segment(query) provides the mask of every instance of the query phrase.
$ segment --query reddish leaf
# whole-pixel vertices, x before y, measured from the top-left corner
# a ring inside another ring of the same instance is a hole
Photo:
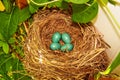
[[[26,7],[28,5],[27,0],[16,0],[16,3],[19,8],[22,9]]]
[[[101,78],[98,80],[118,80],[116,78],[104,77],[105,78]],[[89,77],[89,79],[87,80],[95,80],[94,77]]]

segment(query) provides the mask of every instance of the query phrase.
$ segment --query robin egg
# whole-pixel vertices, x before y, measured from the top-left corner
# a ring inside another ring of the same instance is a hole
[[[52,50],[59,50],[61,46],[59,43],[51,43],[50,48]]]
[[[61,34],[59,32],[55,32],[52,36],[52,42],[54,43],[58,43],[59,42],[61,38]]]
[[[65,44],[61,47],[61,51],[72,51],[74,46],[72,45],[74,44]]]
[[[71,43],[71,39],[69,34],[67,33],[63,33],[62,36],[62,40],[63,40],[65,44],[67,44]]]

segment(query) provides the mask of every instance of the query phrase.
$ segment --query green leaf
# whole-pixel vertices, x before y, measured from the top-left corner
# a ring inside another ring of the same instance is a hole
[[[69,5],[67,2],[60,0],[60,1],[52,3],[48,5],[49,8],[54,7],[52,8],[57,7],[61,9],[68,9]]]
[[[35,13],[39,8],[38,6],[35,6],[30,3],[29,6],[29,10],[31,14]]]
[[[108,0],[103,0],[104,4],[107,5],[108,4]]]
[[[87,3],[91,5],[81,4],[73,4],[72,7],[73,10],[72,19],[74,22],[86,23],[89,22],[94,18],[95,18],[98,12],[98,6],[97,2],[94,1],[92,2]]]
[[[29,18],[31,14],[30,15],[28,7],[22,10],[21,10],[16,7],[14,7],[11,12],[11,13],[0,12],[0,20],[3,20],[1,21],[0,22],[0,32],[3,37],[7,42],[11,36],[15,33],[17,29],[17,25],[22,22]]]
[[[29,5],[29,10],[32,14],[36,12],[40,7],[44,7],[43,6],[39,6],[35,4],[32,2],[30,2]],[[40,4],[48,2],[50,0],[33,0],[35,3]]]
[[[3,43],[3,47],[2,45],[3,51],[7,54],[9,51],[9,45],[7,43]]]
[[[114,60],[108,67],[104,72],[101,73],[106,74],[107,74],[111,73],[114,69],[120,65],[120,51],[117,56]]]
[[[14,14],[15,7],[10,14],[3,12],[5,13],[0,13],[0,20],[2,20],[3,20],[3,22],[1,21],[0,24],[1,24],[0,27],[1,28],[0,31],[2,35],[3,35],[6,40],[6,41],[10,39],[9,38],[13,35],[17,28],[18,21],[19,21],[17,16],[15,15]],[[17,13],[17,15],[18,15],[18,14]]]
[[[9,54],[1,54],[0,57],[0,73],[3,77],[5,80],[11,80],[11,78],[6,74],[8,74],[8,70],[10,70],[10,66],[13,66],[9,63],[11,62],[11,64],[13,60],[12,59],[11,55]]]
[[[40,4],[41,3],[45,3],[51,0],[31,0],[34,1],[36,3]]]
[[[21,77],[20,80],[32,80],[30,76],[24,75],[26,76]]]
[[[18,71],[22,71],[19,73],[13,73],[13,76],[14,80],[19,80],[17,79],[22,80],[30,80],[32,79],[28,76],[27,76],[22,63],[21,63],[19,59],[15,58],[17,59],[14,59],[13,64],[12,71],[15,71],[13,72]],[[24,76],[24,74],[25,74],[25,75]]]
[[[8,80],[31,80],[31,78],[27,75],[26,74],[28,73],[25,72],[23,64],[22,64],[18,58],[13,58],[11,54],[6,54],[2,53],[4,54],[0,54],[0,75],[1,75],[3,79]],[[13,72],[15,73],[12,73]]]
[[[1,68],[0,74],[2,74],[3,80],[11,80],[11,79],[7,74],[7,73],[3,71],[4,66],[2,67]],[[1,79],[0,78],[0,80],[1,80]]]
[[[2,47],[4,43],[3,41],[0,41],[0,47]]]
[[[120,4],[120,2],[118,2],[114,0],[108,0],[111,4],[115,5]]]
[[[9,44],[11,44],[15,43],[15,39],[14,38],[10,38],[8,41]]]
[[[102,0],[102,1],[106,6],[108,2],[108,0]]]
[[[95,75],[96,80],[99,80],[100,76],[103,75],[107,75],[111,73],[114,69],[120,65],[120,51],[116,57],[112,62],[107,68],[105,71],[101,72],[99,72],[99,73]]]
[[[17,23],[22,23],[23,22],[32,16],[31,15],[31,14],[29,10],[29,7],[25,7],[25,8],[21,10],[18,8],[17,7],[15,13],[16,11],[16,16],[17,14],[18,16],[19,22]],[[18,15],[18,14],[19,14],[20,15]]]
[[[2,41],[0,41],[0,47],[2,47],[3,51],[7,54],[9,51],[9,45],[6,43]]]
[[[2,76],[0,79],[1,80],[5,80]]]
[[[4,54],[0,54],[0,67],[4,66],[4,67],[3,71],[7,72],[6,71],[5,66],[4,65],[8,62],[11,61],[12,57],[10,54],[8,54],[2,53]],[[0,71],[1,71],[1,70],[0,69]]]
[[[6,12],[10,13],[12,11],[13,3],[12,4],[13,0],[3,0],[3,3],[5,7]]]
[[[0,47],[2,47],[3,51],[7,54],[9,51],[9,46],[6,42],[0,41]]]
[[[65,1],[74,3],[75,4],[83,4],[88,2],[89,1],[91,0],[65,0]]]
[[[1,33],[0,34],[0,40],[3,41],[4,41],[4,39]]]
[[[23,70],[23,67],[20,65],[22,65],[17,58],[16,60],[15,58],[12,70],[15,71]],[[16,80],[20,77],[19,73],[14,73],[13,76],[14,79]]]

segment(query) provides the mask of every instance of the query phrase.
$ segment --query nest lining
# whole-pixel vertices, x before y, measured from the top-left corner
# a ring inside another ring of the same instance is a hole
[[[100,71],[105,70],[109,63],[109,60],[107,54],[105,50],[110,47],[106,44],[102,38],[102,37],[96,30],[93,24],[91,23],[83,24],[79,24],[72,22],[70,15],[70,14],[62,12],[64,11],[52,10],[53,11],[47,10],[43,10],[45,11],[40,11],[34,15],[34,20],[29,31],[28,37],[27,37],[24,45],[25,57],[23,62],[25,67],[31,76],[32,76],[37,80],[79,80],[86,79],[84,78],[88,75],[93,75],[97,72]],[[66,32],[70,34],[72,41],[71,43],[75,46],[74,47],[72,51],[65,53],[66,52],[56,51],[51,51],[49,47],[52,42],[51,39],[52,35],[56,32],[60,32],[61,33]]]

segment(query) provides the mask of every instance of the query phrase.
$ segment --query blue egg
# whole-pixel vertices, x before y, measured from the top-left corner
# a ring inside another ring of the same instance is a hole
[[[71,39],[69,34],[67,33],[63,33],[62,36],[62,40],[63,40],[65,44],[67,44],[71,43]]]
[[[53,43],[50,45],[50,49],[53,50],[59,50],[61,46],[59,43]]]
[[[65,44],[61,47],[61,51],[72,51],[74,46],[72,45],[74,44]]]
[[[52,42],[54,43],[58,43],[59,42],[61,38],[61,34],[59,32],[55,32],[52,37]]]

